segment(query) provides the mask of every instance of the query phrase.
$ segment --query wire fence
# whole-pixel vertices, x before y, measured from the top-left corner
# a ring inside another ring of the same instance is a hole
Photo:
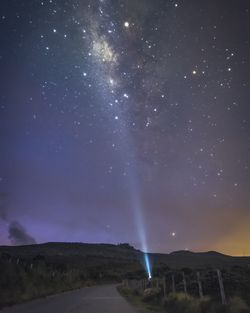
[[[229,298],[235,296],[243,297],[245,299],[250,299],[250,271],[248,267],[243,269],[239,267],[232,270],[223,270],[216,268],[217,269],[202,270],[196,271],[188,269],[181,271],[169,271],[160,277],[155,277],[151,279],[142,279],[138,280],[128,279],[123,280],[123,285],[124,287],[139,291],[143,291],[149,288],[156,288],[160,289],[163,296],[166,297],[168,294],[181,292],[192,296],[202,298],[206,296],[209,296],[219,301],[223,304],[227,304]]]

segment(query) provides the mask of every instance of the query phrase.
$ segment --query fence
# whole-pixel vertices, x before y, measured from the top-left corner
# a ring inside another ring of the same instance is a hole
[[[233,286],[239,282],[238,276],[234,281],[230,281],[230,277],[223,278],[223,272],[219,269],[211,269],[208,271],[194,271],[190,270],[184,271],[170,271],[160,277],[155,277],[150,280],[146,279],[136,280],[129,279],[123,280],[123,286],[134,290],[143,291],[148,288],[160,288],[164,297],[171,293],[181,292],[202,298],[206,295],[211,296],[220,300],[222,304],[226,304],[227,302],[225,283],[228,288],[228,296],[236,290],[233,289],[240,289]],[[249,286],[250,276],[249,276],[245,283]],[[241,287],[244,289],[244,283]]]

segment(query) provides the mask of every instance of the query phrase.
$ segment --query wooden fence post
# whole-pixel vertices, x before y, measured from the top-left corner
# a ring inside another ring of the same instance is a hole
[[[159,288],[159,280],[160,279],[156,278],[156,288]]]
[[[221,296],[222,304],[226,304],[226,299],[224,286],[222,277],[221,272],[218,268],[216,271],[217,271],[218,280],[219,282],[220,292]]]
[[[162,278],[163,282],[163,289],[164,299],[166,296],[166,281],[165,276]]]
[[[186,281],[185,274],[186,273],[182,272],[183,279],[183,283],[184,293],[187,294],[187,285]]]
[[[172,275],[172,292],[175,293],[176,293],[175,282],[174,272]]]
[[[202,285],[200,277],[200,272],[197,272],[197,279],[199,294],[200,298],[203,298],[203,294]]]

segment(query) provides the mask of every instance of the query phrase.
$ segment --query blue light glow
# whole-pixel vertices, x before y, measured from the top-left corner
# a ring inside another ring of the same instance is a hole
[[[148,275],[148,279],[152,279],[150,260],[148,254],[148,249],[146,233],[146,225],[144,219],[144,213],[140,187],[138,180],[136,161],[135,160],[137,159],[135,155],[136,148],[134,146],[133,141],[130,135],[129,130],[124,122],[126,119],[122,113],[123,112],[118,111],[117,116],[117,122],[119,123],[121,132],[120,134],[122,138],[121,150],[122,152],[121,158],[131,165],[129,167],[127,170],[127,176],[126,174],[127,183],[130,193],[130,199],[131,207],[134,217],[135,225],[136,227],[141,250],[144,255],[144,263],[145,269]]]
[[[146,269],[148,276],[149,280],[150,279],[152,278],[151,269],[149,258],[148,254],[146,253],[144,253],[144,258]]]
[[[148,255],[148,249],[146,233],[146,226],[144,222],[143,213],[143,206],[141,202],[140,191],[139,185],[135,176],[134,175],[132,180],[130,184],[131,190],[131,207],[132,205],[135,221],[136,227],[140,243],[140,247],[143,253],[144,263],[145,269],[148,275],[148,278],[151,279],[152,277],[151,270],[150,259]],[[134,172],[132,173],[135,173],[135,169]]]

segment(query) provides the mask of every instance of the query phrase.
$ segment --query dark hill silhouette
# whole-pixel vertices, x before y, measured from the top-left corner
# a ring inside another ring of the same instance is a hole
[[[0,256],[6,256],[31,260],[38,257],[42,257],[46,260],[73,263],[82,262],[84,259],[89,264],[101,265],[102,262],[106,262],[108,260],[123,264],[125,263],[142,262],[143,258],[143,253],[128,244],[120,244],[116,245],[110,244],[71,243],[54,242],[49,243],[19,246],[0,246]],[[222,254],[215,251],[203,252],[184,251],[177,251],[167,254],[149,253],[153,266],[165,265],[171,268],[181,268],[186,267],[193,268],[216,267],[247,266],[250,264],[250,257],[235,257]]]

